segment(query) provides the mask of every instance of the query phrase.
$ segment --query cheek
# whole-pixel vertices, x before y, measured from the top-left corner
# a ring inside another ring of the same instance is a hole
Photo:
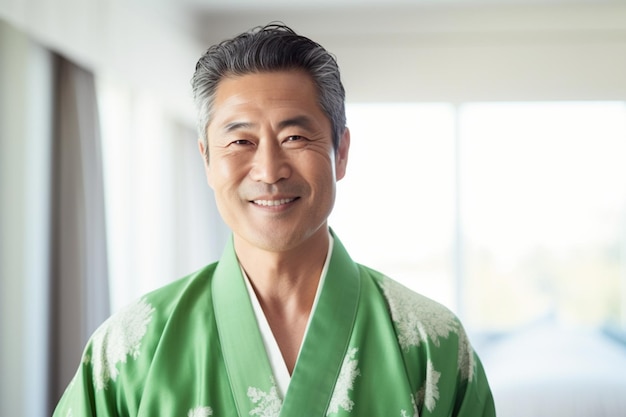
[[[213,179],[212,170],[209,163],[207,162],[205,162],[205,174],[207,181],[207,182],[210,187],[210,188],[215,189],[215,187]]]
[[[207,170],[207,178],[210,185],[215,191],[219,191],[219,189],[227,187],[231,184],[236,183],[241,177],[246,175],[243,172],[243,163],[226,158],[215,158],[209,162]]]
[[[335,185],[335,168],[332,159],[328,159],[324,158],[309,164],[306,167],[308,179],[312,186],[316,188],[318,194],[317,198],[324,198],[331,193]]]

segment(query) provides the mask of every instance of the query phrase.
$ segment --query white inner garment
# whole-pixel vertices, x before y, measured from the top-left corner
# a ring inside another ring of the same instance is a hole
[[[288,388],[291,378],[286,365],[274,336],[248,277],[242,267],[241,269],[245,279],[246,285],[265,348],[274,377],[282,398],[284,398]],[[329,232],[329,247],[319,281],[314,301],[302,341],[304,342],[315,310],[324,281],[326,277],[333,247],[334,240]]]

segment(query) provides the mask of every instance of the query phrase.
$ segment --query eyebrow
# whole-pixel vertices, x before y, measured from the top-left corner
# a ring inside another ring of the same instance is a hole
[[[279,123],[279,128],[282,129],[289,127],[301,127],[310,130],[313,128],[313,123],[312,119],[304,115],[300,115],[302,116],[298,116],[288,119],[284,120]]]
[[[301,115],[281,121],[278,125],[279,129],[284,129],[290,127],[301,127],[309,130],[313,129],[314,124],[311,118],[305,115]],[[236,121],[228,123],[224,126],[222,130],[228,133],[242,129],[249,129],[254,127],[258,124],[249,122],[241,121]]]
[[[236,121],[226,124],[223,128],[223,130],[228,133],[234,131],[241,129],[248,129],[254,126],[255,124],[248,122],[240,122]]]

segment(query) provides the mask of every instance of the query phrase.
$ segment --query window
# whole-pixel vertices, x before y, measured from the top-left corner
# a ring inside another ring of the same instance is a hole
[[[493,329],[510,328],[550,314],[562,321],[588,325],[597,325],[609,320],[617,321],[626,306],[620,288],[623,283],[626,206],[626,107],[621,103],[506,103],[502,104],[470,104],[462,107],[460,114],[460,181],[465,272],[464,301],[467,306],[467,319],[476,326]]]
[[[219,218],[211,191],[206,182],[202,160],[198,152],[195,129],[183,126],[164,110],[163,106],[147,93],[129,90],[115,80],[100,79],[98,84],[99,106],[102,124],[103,159],[107,222],[107,233],[110,280],[111,308],[114,312],[147,292],[166,284],[218,259],[228,236],[227,228]]]
[[[626,294],[626,107],[622,102],[559,102],[551,103],[467,103],[457,107],[445,104],[349,104],[348,121],[353,136],[347,177],[339,183],[338,201],[330,222],[357,261],[381,270],[417,291],[438,300],[460,314],[467,325],[476,330],[498,331],[514,328],[549,315],[563,321],[584,325],[598,325],[610,321],[625,323]]]
[[[329,223],[347,247],[355,260],[380,270],[402,283],[450,306],[454,306],[455,291],[453,279],[454,266],[451,249],[454,243],[455,195],[454,107],[446,104],[373,104],[348,106],[347,115],[352,139],[346,177],[338,183],[337,202]]]

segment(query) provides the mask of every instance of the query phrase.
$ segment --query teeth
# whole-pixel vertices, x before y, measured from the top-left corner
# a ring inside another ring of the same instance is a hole
[[[290,199],[270,200],[254,200],[253,202],[256,204],[263,206],[276,206],[286,204],[295,200],[295,198],[288,198]]]

